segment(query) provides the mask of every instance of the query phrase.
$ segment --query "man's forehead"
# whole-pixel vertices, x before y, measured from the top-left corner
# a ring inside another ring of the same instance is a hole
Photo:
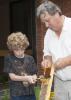
[[[45,12],[40,15],[40,19],[43,20],[46,18],[48,19],[50,15],[49,16],[48,12]]]

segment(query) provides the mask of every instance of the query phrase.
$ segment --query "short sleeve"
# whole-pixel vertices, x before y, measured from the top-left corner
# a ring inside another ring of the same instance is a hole
[[[8,56],[4,57],[4,72],[7,73],[13,73],[13,70],[11,62]]]
[[[38,68],[37,70],[37,66],[33,57],[31,57],[31,61],[32,67],[32,74],[37,74]]]

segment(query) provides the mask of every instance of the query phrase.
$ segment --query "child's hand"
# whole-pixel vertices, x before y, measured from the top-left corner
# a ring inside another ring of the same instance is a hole
[[[34,83],[37,81],[37,75],[36,74],[32,76]]]
[[[34,84],[36,82],[34,80],[37,78],[34,76],[28,75],[30,76],[26,76],[27,80],[30,84]]]

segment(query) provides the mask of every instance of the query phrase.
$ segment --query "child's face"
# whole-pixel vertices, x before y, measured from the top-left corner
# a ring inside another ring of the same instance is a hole
[[[22,50],[21,49],[17,50],[13,50],[14,55],[20,58],[24,56],[24,51],[26,50]]]

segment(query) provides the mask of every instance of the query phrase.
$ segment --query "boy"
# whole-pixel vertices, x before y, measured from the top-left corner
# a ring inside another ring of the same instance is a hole
[[[28,46],[29,46],[29,42],[28,39],[25,34],[24,34],[20,32],[15,32],[17,33],[13,33],[8,36],[7,43],[8,48],[11,52],[11,54],[7,55],[5,58],[4,67],[5,65],[4,69],[4,73],[5,72],[9,74],[9,78],[10,94],[11,100],[36,100],[36,98],[34,92],[34,86],[36,82],[37,76],[36,77],[37,69],[36,65],[33,58],[34,57],[25,54],[25,51]]]

